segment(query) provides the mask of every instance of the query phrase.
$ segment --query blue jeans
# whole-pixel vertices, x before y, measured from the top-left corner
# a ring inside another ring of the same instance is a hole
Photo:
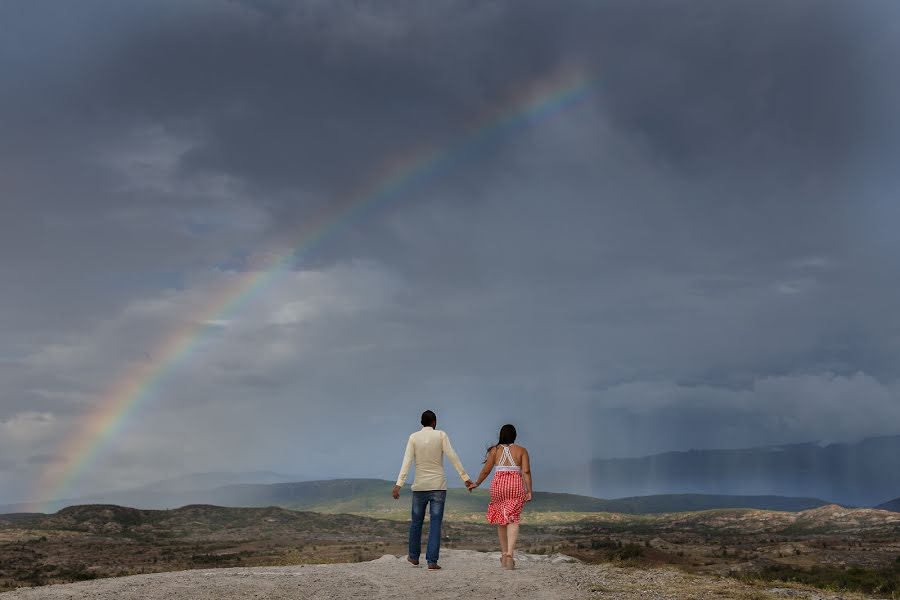
[[[409,557],[418,562],[421,552],[421,540],[426,504],[430,504],[430,525],[426,553],[426,560],[429,564],[438,563],[441,537],[441,528],[444,510],[446,494],[446,490],[435,490],[431,491],[413,491],[412,508],[409,535]]]

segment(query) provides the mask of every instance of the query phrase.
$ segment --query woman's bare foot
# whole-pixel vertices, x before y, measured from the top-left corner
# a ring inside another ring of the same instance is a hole
[[[511,570],[515,569],[515,561],[512,555],[505,555],[503,558],[503,565],[506,570]]]

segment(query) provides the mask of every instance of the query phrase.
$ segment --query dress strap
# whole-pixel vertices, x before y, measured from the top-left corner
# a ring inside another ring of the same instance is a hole
[[[518,471],[520,468],[515,462],[512,456],[508,445],[503,445],[503,451],[500,459],[496,464],[496,469],[499,471]]]

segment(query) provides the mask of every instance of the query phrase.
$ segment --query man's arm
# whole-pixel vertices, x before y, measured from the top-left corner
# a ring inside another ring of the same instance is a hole
[[[467,486],[473,485],[469,476],[464,469],[450,442],[449,437],[446,432],[442,432],[442,448],[443,452],[448,458],[460,477]]]
[[[398,478],[392,494],[395,499],[399,499],[399,493],[407,478],[412,461],[414,457],[414,444],[412,434],[409,438],[405,451],[403,460]]]

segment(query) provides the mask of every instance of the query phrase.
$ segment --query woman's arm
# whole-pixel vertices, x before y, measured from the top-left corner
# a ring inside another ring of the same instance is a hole
[[[524,479],[526,491],[525,501],[528,502],[532,500],[532,495],[533,485],[530,464],[530,458],[527,450],[523,448],[522,465],[521,463],[522,474]]]
[[[495,459],[496,447],[493,447],[487,454],[483,469],[480,473],[475,483],[476,487],[482,483],[489,475],[494,465]]]

